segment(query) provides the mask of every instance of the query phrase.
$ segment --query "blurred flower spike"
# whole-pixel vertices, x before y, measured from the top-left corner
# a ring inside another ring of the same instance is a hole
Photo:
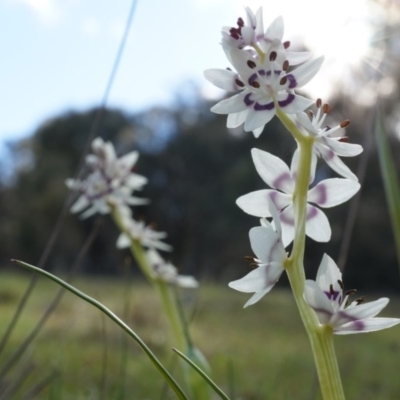
[[[400,323],[400,319],[394,318],[378,318],[374,317],[389,303],[389,298],[381,298],[375,301],[362,304],[365,298],[359,298],[348,305],[348,299],[350,295],[355,293],[355,289],[343,293],[342,275],[335,263],[328,255],[324,254],[317,274],[316,281],[307,280],[305,284],[304,298],[308,305],[313,308],[317,315],[321,324],[332,327],[333,333],[343,335],[375,331],[391,327]]]
[[[113,145],[109,142],[105,142],[100,138],[96,138],[92,143],[93,154],[88,155],[85,160],[87,166],[91,172],[84,180],[66,179],[66,184],[69,189],[79,192],[80,196],[71,208],[71,213],[78,213],[86,209],[81,216],[81,218],[86,218],[95,214],[95,213],[106,214],[111,211],[110,206],[144,205],[148,203],[147,199],[143,199],[131,195],[134,190],[141,190],[147,182],[147,178],[131,172],[139,156],[137,151],[131,152],[121,157],[117,157]]]
[[[149,265],[154,279],[158,280],[184,288],[197,288],[199,284],[197,280],[194,277],[186,275],[179,275],[176,267],[169,262],[165,261],[160,255],[157,250],[153,249],[149,249],[146,253],[146,257]]]
[[[338,156],[351,157],[359,155],[363,150],[362,145],[348,143],[348,138],[341,135],[342,130],[350,124],[350,120],[344,120],[341,124],[334,127],[326,126],[322,126],[327,115],[331,110],[329,104],[322,104],[321,98],[316,101],[317,112],[315,114],[310,111],[308,116],[303,112],[296,114],[296,118],[298,123],[305,132],[305,134],[314,137],[313,157],[322,157],[327,164],[336,172],[343,177],[357,181],[359,180],[341,160]],[[313,160],[313,166],[316,167],[316,160]]]
[[[281,232],[281,227],[277,211],[273,202],[269,200],[269,209],[273,219],[272,224],[264,219],[261,220],[262,226],[252,228],[249,233],[251,247],[257,258],[247,257],[252,266],[256,268],[239,280],[233,281],[229,283],[229,287],[242,292],[249,293],[255,293],[245,305],[244,307],[250,306],[258,301],[274,287],[284,270],[284,263],[287,257],[285,249],[282,242]]]
[[[132,239],[139,241],[141,245],[148,248],[152,248],[164,251],[172,251],[172,246],[160,241],[168,236],[166,232],[157,232],[150,226],[146,226],[143,221],[137,221],[132,218],[130,208],[126,207],[119,207],[119,214],[125,231],[118,237],[116,245],[119,249],[130,247],[132,243]]]
[[[312,101],[296,94],[294,90],[300,88],[309,82],[319,70],[323,61],[323,57],[308,61],[299,67],[288,72],[290,66],[302,63],[309,58],[309,53],[291,53],[286,51],[291,42],[282,42],[283,34],[283,21],[280,16],[263,33],[262,13],[260,8],[255,15],[247,7],[247,26],[240,17],[237,28],[224,28],[222,32],[222,46],[229,61],[237,72],[227,69],[209,69],[204,72],[205,77],[217,87],[237,94],[216,104],[210,111],[220,114],[228,114],[227,126],[232,129],[244,123],[244,131],[252,131],[256,138],[261,134],[265,125],[275,116],[277,106],[289,114],[295,114],[305,109],[311,105]]]

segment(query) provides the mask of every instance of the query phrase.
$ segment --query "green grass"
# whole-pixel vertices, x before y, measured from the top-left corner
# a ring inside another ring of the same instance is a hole
[[[195,292],[182,293],[188,314],[195,308],[195,316],[191,324],[191,333],[196,344],[209,360],[213,370],[213,379],[226,391],[233,384],[236,399],[254,400],[259,399],[320,399],[319,395],[312,397],[315,384],[315,373],[309,345],[290,292],[276,289],[257,304],[244,310],[243,305],[248,297],[225,287],[207,284]],[[5,382],[13,383],[31,361],[35,367],[11,398],[18,400],[36,383],[55,371],[59,374],[36,398],[42,399],[127,399],[132,400],[161,399],[164,385],[158,373],[136,344],[130,340],[125,352],[122,345],[127,335],[102,316],[98,311],[67,292],[61,303],[26,354],[7,376]],[[400,345],[400,328],[396,327],[382,332],[335,338],[347,399],[400,399],[399,361]],[[147,285],[132,283],[128,323],[145,341],[165,365],[178,362],[178,357],[170,350],[173,345],[155,292]],[[38,320],[58,289],[54,283],[41,278],[4,353],[0,357],[0,368]],[[77,280],[74,285],[88,294],[98,299],[118,315],[122,317],[125,301],[124,284],[117,280],[88,278]],[[2,274],[0,282],[0,328],[3,333],[30,278],[26,275]],[[393,300],[384,314],[400,318],[400,300]],[[173,374],[183,384],[178,367]],[[105,378],[103,368],[105,350],[107,354]],[[125,369],[121,353],[127,356]],[[166,399],[175,398],[169,391]],[[232,367],[233,379],[228,379]],[[370,301],[378,297],[370,295]]]

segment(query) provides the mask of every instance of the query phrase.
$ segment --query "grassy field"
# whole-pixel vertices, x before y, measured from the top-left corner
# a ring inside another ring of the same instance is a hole
[[[251,400],[262,399],[278,400],[283,399],[321,399],[315,385],[314,367],[307,338],[299,318],[290,292],[276,289],[258,304],[244,310],[243,305],[248,297],[225,287],[207,284],[202,286],[197,292],[183,292],[182,297],[189,313],[195,309],[191,330],[194,341],[207,357],[212,367],[214,380],[235,399]],[[164,383],[150,362],[134,342],[126,341],[127,335],[102,316],[99,311],[67,292],[62,301],[34,342],[0,383],[0,389],[14,386],[19,389],[10,396],[0,398],[23,399],[28,391],[54,373],[54,377],[34,399],[120,399],[138,400],[173,399],[173,395],[165,390]],[[400,399],[400,328],[396,327],[385,331],[361,335],[337,337],[335,341],[347,399]],[[142,337],[165,365],[176,363],[177,358],[170,349],[172,345],[157,296],[147,284],[132,284],[126,297],[126,284],[110,279],[80,278],[74,285],[102,302],[118,315],[123,316],[128,297],[129,307],[125,321]],[[4,352],[0,356],[0,370],[37,322],[59,288],[54,283],[41,278]],[[27,275],[2,274],[0,282],[0,333],[4,332],[30,279]],[[400,300],[393,299],[383,315],[400,317]],[[173,375],[181,381],[178,367]],[[378,297],[369,295],[369,301]]]

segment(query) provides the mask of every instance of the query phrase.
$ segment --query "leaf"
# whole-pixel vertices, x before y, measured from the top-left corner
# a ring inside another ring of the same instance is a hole
[[[211,387],[220,397],[222,399],[226,400],[230,400],[228,396],[222,391],[210,377],[193,362],[184,354],[178,350],[174,348],[173,347],[173,351],[176,353],[188,363],[192,368],[196,370]]]
[[[40,274],[52,280],[69,291],[100,310],[130,335],[138,344],[146,354],[157,369],[170,386],[177,396],[177,399],[188,400],[188,398],[178,384],[170,374],[152,352],[148,346],[143,342],[141,338],[110,310],[102,304],[54,275],[53,275],[48,272],[19,260],[10,260],[25,268]]]
[[[390,216],[395,238],[395,242],[398,260],[398,265],[400,269],[400,191],[399,182],[393,157],[391,152],[386,129],[381,111],[379,111],[376,119],[375,132],[377,144],[380,167],[384,185],[386,197],[389,209]]]

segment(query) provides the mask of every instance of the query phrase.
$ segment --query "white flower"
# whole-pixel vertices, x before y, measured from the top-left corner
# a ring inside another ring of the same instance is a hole
[[[111,204],[117,206],[147,204],[148,200],[132,196],[133,190],[140,190],[147,182],[146,178],[131,171],[138,158],[138,152],[134,151],[117,159],[113,145],[109,142],[105,142],[100,138],[96,138],[92,143],[93,154],[86,156],[86,163],[92,172],[83,180],[66,179],[66,184],[69,189],[79,191],[81,195],[71,208],[71,212],[76,213],[80,212],[88,208],[81,216],[81,218],[89,217],[97,212],[103,214],[109,213]]]
[[[172,246],[168,245],[160,240],[167,238],[166,232],[158,232],[154,230],[149,226],[146,226],[143,221],[137,221],[131,217],[130,209],[125,207],[120,210],[120,215],[125,232],[121,233],[117,240],[116,245],[117,248],[126,248],[131,246],[131,240],[133,239],[138,241],[145,247],[153,248],[165,251],[172,251]]]
[[[287,61],[278,65],[278,53],[272,51],[269,58],[263,61],[248,52],[234,48],[229,50],[229,58],[237,73],[230,70],[216,69],[209,69],[204,72],[205,77],[216,86],[223,89],[239,93],[227,99],[221,101],[210,109],[214,112],[220,114],[229,114],[227,124],[228,128],[234,128],[244,123],[244,131],[252,131],[256,137],[260,135],[264,127],[274,116],[278,105],[286,113],[293,114],[303,110],[312,104],[312,101],[296,94],[294,90],[308,83],[320,69],[323,59],[322,57],[307,62],[291,72],[286,72],[289,65]]]
[[[311,114],[311,119],[303,112],[296,114],[297,120],[306,131],[310,135],[315,138],[313,157],[322,157],[329,166],[340,175],[346,178],[358,181],[358,179],[345,164],[341,160],[338,156],[352,157],[360,154],[363,150],[361,145],[347,143],[347,137],[337,136],[343,128],[347,127],[350,123],[347,119],[339,125],[332,128],[328,126],[322,127],[326,116],[330,111],[330,107],[327,103],[323,105],[319,98],[316,103],[317,109],[316,115]]]
[[[256,149],[252,149],[252,157],[257,171],[261,177],[272,189],[259,190],[239,197],[236,202],[238,206],[251,215],[259,217],[271,217],[268,206],[268,197],[272,200],[280,213],[279,217],[282,227],[282,233],[283,243],[285,247],[291,243],[294,237],[294,221],[293,198],[295,183],[297,161],[295,156],[292,162],[291,169],[279,158],[269,153]],[[341,204],[349,199],[359,190],[360,186],[358,182],[349,179],[331,178],[320,182],[307,192],[307,203],[314,203],[320,207],[327,208]],[[331,235],[331,230],[329,222],[325,214],[319,209],[311,204],[307,204],[306,234],[317,242],[329,242]],[[310,183],[315,177],[310,176]]]
[[[285,249],[282,243],[281,228],[277,211],[271,200],[268,205],[273,219],[274,227],[266,220],[262,220],[262,226],[252,228],[249,233],[251,247],[257,258],[250,258],[252,265],[258,267],[240,279],[229,283],[230,287],[239,291],[247,293],[256,292],[245,305],[244,307],[254,304],[270,291],[279,279],[284,269],[284,262],[286,259],[286,254]]]
[[[146,253],[146,257],[150,266],[152,275],[156,279],[185,288],[194,288],[198,287],[198,281],[194,277],[185,275],[179,275],[176,268],[170,263],[165,261],[155,249],[149,249]]]
[[[355,292],[354,289],[343,294],[343,290],[342,275],[335,263],[328,255],[324,254],[317,275],[316,281],[307,280],[305,284],[304,294],[304,298],[308,305],[313,308],[317,315],[321,324],[331,326],[335,334],[351,334],[375,331],[391,327],[400,323],[400,319],[394,318],[374,318],[389,302],[389,298],[381,298],[375,301],[363,304],[363,298],[358,299],[347,306],[349,296]]]

